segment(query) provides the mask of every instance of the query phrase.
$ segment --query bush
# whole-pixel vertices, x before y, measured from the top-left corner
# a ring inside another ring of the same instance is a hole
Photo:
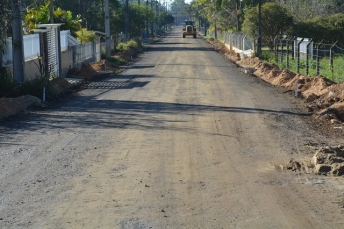
[[[54,86],[48,78],[42,77],[38,77],[35,79],[26,81],[20,85],[20,94],[23,95],[27,95],[27,94],[38,97],[38,98],[42,98],[43,92],[43,88],[45,87],[46,92],[45,90],[46,99],[49,100],[53,100],[58,98],[58,91],[57,87]]]
[[[284,7],[276,3],[270,3],[265,3],[262,7],[261,19],[262,21],[262,42],[268,45],[271,51],[274,47],[274,39],[276,35],[281,34],[291,29],[293,24],[293,19],[289,11]],[[244,26],[243,30],[247,36],[253,40],[257,40],[258,36],[258,6],[250,9],[246,12],[245,17]]]
[[[1,72],[0,75],[0,97],[6,97],[13,98],[28,94],[42,99],[43,91],[43,87],[47,88],[46,89],[46,98],[50,100],[57,99],[58,97],[58,91],[56,87],[52,84],[50,80],[44,77],[37,77],[36,79],[30,80],[20,83],[14,80],[12,75],[5,72]]]
[[[136,49],[137,47],[138,46],[136,41],[132,40],[131,40],[127,43],[127,47],[134,48]]]
[[[87,30],[88,29],[82,28],[81,30],[76,32],[77,38],[81,43],[85,43],[89,42],[94,41],[96,36],[95,37],[95,32]]]
[[[126,50],[127,50],[127,45],[124,43],[122,42],[118,44],[116,48],[118,51],[122,52]]]
[[[112,64],[116,65],[120,65],[125,63],[125,60],[121,58],[119,59],[118,59],[114,57],[110,57],[109,59],[108,57],[108,62],[109,60]]]
[[[11,75],[6,72],[0,72],[0,97],[7,97],[7,96],[11,97],[16,95],[12,95],[15,87],[19,85],[19,83],[14,80],[12,75]]]
[[[264,51],[266,50],[262,51],[260,58],[263,60],[270,62],[273,62],[271,63],[275,62],[275,56],[274,52],[268,51]]]
[[[340,13],[339,14],[331,15],[327,17],[319,17],[304,21],[298,23],[294,26],[292,34],[299,37],[303,37],[312,38],[314,42],[319,42],[323,40],[323,43],[328,43],[332,44],[338,41],[338,45],[344,45],[343,39],[344,27],[344,14]]]

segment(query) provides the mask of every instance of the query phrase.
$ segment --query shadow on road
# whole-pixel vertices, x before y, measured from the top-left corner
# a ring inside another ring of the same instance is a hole
[[[41,114],[35,114],[28,116],[21,117],[13,116],[4,121],[0,122],[0,129],[2,134],[19,132],[18,133],[34,131],[43,131],[47,130],[52,131],[55,129],[66,131],[75,131],[75,128],[100,129],[100,128],[127,129],[138,129],[145,130],[149,129],[185,131],[194,133],[203,131],[183,124],[190,121],[186,117],[193,116],[205,116],[216,111],[220,112],[254,114],[260,114],[265,113],[282,115],[303,116],[311,115],[307,113],[298,113],[290,111],[264,109],[244,107],[230,107],[205,105],[142,101],[110,100],[97,100],[92,97],[84,96],[63,104],[60,108]],[[1,139],[0,134],[0,144],[5,144],[8,140]],[[179,120],[174,119],[178,114]],[[207,134],[216,134],[214,133],[204,133]],[[181,124],[175,124],[176,122]]]

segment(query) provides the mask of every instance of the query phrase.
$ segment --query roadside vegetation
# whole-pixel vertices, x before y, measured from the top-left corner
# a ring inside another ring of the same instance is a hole
[[[262,22],[262,51],[259,57],[265,61],[278,64],[282,68],[287,67],[285,62],[280,63],[275,61],[274,50],[274,40],[277,35],[287,37],[298,37],[311,38],[314,43],[321,43],[329,45],[336,44],[337,50],[334,54],[333,67],[331,67],[329,57],[325,55],[320,58],[320,74],[336,82],[342,82],[344,79],[344,75],[343,71],[344,67],[344,41],[343,37],[344,31],[344,2],[335,0],[262,0],[261,20]],[[200,17],[202,26],[204,20],[210,22],[209,27],[210,31],[216,29],[227,32],[244,32],[256,46],[258,39],[258,0],[194,0],[183,9],[197,21]],[[316,64],[312,59],[310,62],[309,74],[315,76],[316,74]],[[305,60],[301,59],[299,69],[301,74],[306,74],[306,67]],[[290,64],[288,69],[297,72],[297,60],[290,60]]]
[[[61,30],[70,30],[72,36],[76,37],[82,44],[97,39],[95,31],[105,32],[104,13],[104,0],[83,0],[79,1],[61,0],[54,0],[54,9],[52,15],[50,13],[50,0],[27,0],[22,2],[23,30],[24,34],[30,34],[35,29],[39,28],[38,24],[49,24],[52,16],[55,24],[56,23],[62,23]],[[142,48],[141,41],[142,34],[147,31],[147,23],[149,26],[149,32],[152,36],[151,29],[154,24],[158,26],[155,30],[155,35],[167,25],[173,23],[174,17],[166,9],[166,5],[156,0],[149,0],[148,8],[145,3],[138,4],[138,1],[131,1],[129,5],[129,28],[131,40],[128,41],[124,36],[123,42],[118,43],[115,51],[121,53],[122,57],[114,56],[108,59],[112,64],[118,66],[126,63],[127,59],[134,55],[134,52]],[[27,94],[39,97],[42,97],[43,86],[46,91],[46,99],[53,99],[57,98],[57,92],[52,83],[52,79],[48,79],[43,76],[39,76],[35,79],[21,83],[14,80],[12,75],[4,69],[0,69],[0,93],[0,97],[16,97]],[[126,30],[126,12],[125,1],[111,0],[109,2],[111,35],[117,37]],[[0,4],[0,53],[5,53],[6,38],[12,36],[11,22],[12,0],[2,0]],[[2,59],[0,54],[0,68],[2,65]]]
[[[41,76],[37,77],[36,79],[28,80],[22,83],[20,83],[14,80],[12,75],[6,72],[2,71],[0,73],[0,97],[15,98],[24,95],[30,95],[35,96],[42,99],[43,92],[43,88],[45,88],[45,95],[48,100],[53,100],[58,98],[58,92],[52,81],[45,77]]]

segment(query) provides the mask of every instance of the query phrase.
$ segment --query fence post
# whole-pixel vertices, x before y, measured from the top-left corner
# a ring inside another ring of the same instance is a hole
[[[291,38],[287,40],[287,55],[286,59],[287,63],[287,70],[289,67],[289,44],[291,40],[294,40],[294,38]]]
[[[333,73],[333,58],[332,49],[335,47],[333,46],[337,46],[335,45],[339,42],[337,41],[331,46],[330,51],[330,67],[332,75]]]
[[[300,44],[303,42],[304,38],[302,38],[300,42],[297,42],[297,73],[299,73],[300,69]]]
[[[320,64],[319,49],[321,45],[324,45],[322,44],[323,40],[317,45],[317,64],[316,69],[317,67],[316,74],[318,77],[320,74]]]
[[[306,47],[306,74],[308,77],[309,71],[309,47],[312,42],[312,39],[309,39],[308,43]]]
[[[278,61],[278,39],[279,39],[277,35],[274,40],[275,50],[275,60],[277,64]]]
[[[283,56],[284,42],[286,40],[284,37],[281,42],[281,56],[280,60],[281,58],[281,63],[283,63],[283,58],[284,60]]]
[[[245,45],[245,40],[247,36],[245,34],[242,40],[243,44],[242,42],[242,47],[243,49],[241,50],[245,51],[246,50]]]

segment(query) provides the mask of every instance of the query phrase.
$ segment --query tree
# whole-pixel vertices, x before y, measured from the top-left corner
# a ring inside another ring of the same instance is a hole
[[[4,54],[6,49],[7,42],[6,41],[8,30],[11,24],[11,4],[10,0],[4,0],[0,2],[0,74],[2,70],[2,54]]]
[[[289,10],[294,18],[296,22],[306,21],[313,18],[318,17],[324,17],[338,13],[342,13],[344,10],[344,1],[342,0],[279,0],[275,1],[277,2],[283,6],[286,6]]]
[[[344,45],[344,15],[343,13],[336,14],[324,17],[318,17],[304,21],[296,23],[293,29],[293,35],[295,36],[311,38],[316,42],[320,42],[332,44],[338,41],[338,45]]]
[[[85,28],[82,28],[82,29],[76,32],[77,39],[82,43],[86,43],[94,40],[95,38],[95,32],[91,31],[89,31]]]
[[[38,24],[45,24],[49,23],[50,15],[49,7],[51,2],[47,1],[46,2],[33,8],[29,9],[27,14],[25,15],[24,20],[24,25],[25,31],[27,34],[34,29],[38,28]],[[61,8],[57,8],[54,12],[54,22],[57,23],[62,23],[61,29],[64,30],[70,30],[73,36],[77,35],[75,33],[81,29],[81,25],[80,16],[77,16],[74,20],[70,11],[61,10]]]
[[[267,3],[262,6],[262,12],[261,16],[262,24],[262,42],[267,44],[271,50],[274,48],[274,40],[275,36],[286,32],[290,31],[293,25],[293,19],[290,13],[287,8],[280,5],[276,3]],[[258,37],[258,7],[254,7],[247,11],[245,15],[246,17],[244,21],[244,33],[248,36],[255,41]]]

